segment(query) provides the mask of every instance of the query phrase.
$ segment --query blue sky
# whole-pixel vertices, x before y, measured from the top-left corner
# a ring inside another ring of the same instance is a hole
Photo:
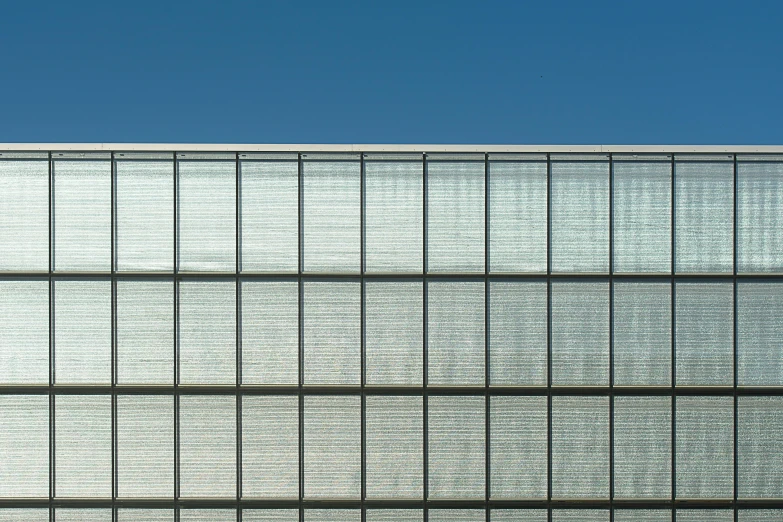
[[[225,2],[63,2],[46,5],[30,2],[4,2],[0,11],[0,142],[218,142],[251,143],[542,143],[783,144],[783,2],[599,2],[445,2]]]

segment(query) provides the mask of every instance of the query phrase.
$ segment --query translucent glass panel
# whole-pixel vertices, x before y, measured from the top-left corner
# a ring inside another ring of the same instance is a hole
[[[547,164],[543,161],[491,161],[489,165],[489,208],[490,222],[489,239],[490,251],[489,255],[491,272],[530,272],[545,273],[547,269]]]
[[[170,509],[126,509],[120,508],[117,512],[117,518],[118,522],[136,522],[140,521],[147,522],[174,522],[174,510]]]
[[[304,511],[304,518],[305,522],[361,522],[361,510],[333,509],[309,509]]]
[[[783,397],[739,397],[738,409],[738,495],[742,498],[783,498]]]
[[[614,357],[613,361],[614,385],[669,385],[671,381],[671,339],[672,333],[671,286],[669,282],[661,283],[633,281],[623,282],[615,281],[613,287],[614,297],[613,301]]]
[[[557,509],[552,511],[552,522],[610,522],[610,517],[609,510],[605,510],[591,509],[587,510],[581,509]]]
[[[609,371],[609,282],[568,281],[551,283],[551,323],[552,373],[553,385],[608,385]]]
[[[620,509],[614,511],[614,522],[672,522],[672,511],[669,509]]]
[[[486,511],[479,509],[430,509],[428,512],[428,520],[434,522],[486,522]]]
[[[733,397],[676,397],[676,489],[678,498],[733,498]]]
[[[49,508],[0,508],[0,522],[50,522],[49,513]]]
[[[118,271],[169,271],[173,270],[174,212],[174,161],[130,160],[117,160],[115,164],[115,196],[116,228],[115,245],[116,267]]]
[[[490,462],[491,478],[490,483],[492,499],[515,498],[547,498],[547,397],[507,397],[499,396],[490,398]]]
[[[55,384],[111,384],[111,346],[112,342],[111,299],[111,282],[107,280],[56,280],[54,284],[54,354]]]
[[[594,272],[607,273],[609,266],[609,164],[605,161],[552,161],[551,166],[550,192],[551,240],[551,266],[553,272]]]
[[[737,282],[737,372],[739,385],[783,385],[783,360],[780,349],[783,339],[783,285],[776,281],[758,282]]]
[[[0,285],[0,384],[47,384],[49,379],[49,284],[47,280],[1,280]]]
[[[429,396],[428,402],[428,455],[429,481],[428,486],[429,498],[438,499],[450,499],[484,498],[485,490],[485,418],[484,397]]]
[[[552,400],[552,492],[553,498],[604,498],[609,496],[609,397],[582,397],[554,396]]]
[[[298,325],[299,287],[297,281],[281,280],[268,281],[244,280],[241,284],[242,383],[247,384],[298,384],[298,354],[299,332]]]
[[[338,282],[330,281],[304,281],[303,285],[304,289],[304,378],[306,384],[360,384],[361,378],[361,283],[357,281]]]
[[[241,270],[263,272],[298,272],[299,227],[298,197],[298,163],[294,161],[240,161],[241,205],[240,210],[241,232],[240,244],[241,256]]]
[[[299,522],[299,509],[243,509],[242,514],[242,522]]]
[[[422,498],[423,492],[423,401],[422,397],[371,396],[366,398],[366,476],[367,498]]]
[[[759,509],[750,509],[746,510],[739,510],[738,517],[739,522],[777,522],[783,518],[783,510]]]
[[[614,398],[614,498],[671,498],[671,397],[627,397],[619,396]]]
[[[298,498],[299,492],[299,451],[298,396],[243,396],[242,401],[242,492],[245,497],[273,498],[277,497]]]
[[[710,272],[729,273],[733,271],[733,215],[734,201],[733,162],[677,161],[675,165],[675,270],[679,273],[706,273]]]
[[[677,281],[675,285],[676,297],[675,301],[676,331],[676,385],[733,385],[733,284],[729,282],[689,282]]]
[[[4,245],[0,252],[0,271],[11,270],[19,271],[48,270],[49,261],[49,184],[48,161],[24,160],[0,160],[0,245]]]
[[[361,493],[361,399],[357,396],[306,396],[304,402],[304,497],[309,498],[358,498]]]
[[[547,522],[548,518],[547,511],[543,509],[492,509],[490,515],[491,522]]]
[[[112,522],[112,510],[105,508],[101,509],[91,508],[57,508],[55,511],[54,522]]]
[[[112,497],[112,458],[111,397],[107,395],[60,395],[55,397],[55,466],[56,472],[55,497]]]
[[[485,337],[485,286],[483,282],[465,281],[451,282],[441,281],[427,282],[428,304],[427,314],[428,326],[427,348],[428,352],[428,385],[482,385],[484,381]]]
[[[174,400],[172,396],[137,395],[129,396],[121,396],[117,397],[117,473],[118,497],[134,498],[153,497],[172,497],[174,490]]]
[[[138,280],[118,279],[117,283],[116,317],[117,380],[119,384],[169,384],[173,382],[174,366],[174,282],[164,280]]]
[[[87,271],[111,271],[111,163],[107,161],[81,160],[55,160],[53,164],[54,190],[53,208],[54,236],[54,270]]]
[[[361,169],[359,161],[339,161],[313,160],[303,162],[304,206],[303,269],[308,272],[360,272],[361,234]]]
[[[235,384],[236,348],[236,283],[232,280],[184,280],[179,283],[179,352],[180,384]]]
[[[613,255],[613,268],[615,273],[639,273],[646,272],[669,273],[671,269],[671,223],[672,169],[670,160],[662,161],[613,161],[613,238],[614,242]]]
[[[423,368],[423,283],[419,281],[383,281],[365,280],[365,340],[366,362],[366,383],[372,385],[418,385],[422,384]]]
[[[0,498],[10,497],[31,498],[49,498],[49,397],[45,395],[0,395],[0,446],[2,453],[0,460]],[[0,514],[0,521],[4,520]]]
[[[676,520],[679,522],[733,522],[734,518],[734,514],[733,510],[727,509],[691,509],[689,510],[681,509],[676,510]]]
[[[181,509],[179,519],[182,522],[236,522],[237,518],[237,513],[235,509]]]
[[[366,511],[366,522],[423,522],[423,511],[415,509],[374,509]]]
[[[485,166],[483,161],[427,161],[427,257],[426,266],[428,272],[484,272],[485,242]]]
[[[546,385],[547,373],[547,286],[545,282],[515,281],[493,281],[489,283],[489,302],[490,310],[489,319],[490,385]]]
[[[783,205],[783,162],[754,162],[740,161],[737,166],[738,179],[737,194],[737,271],[754,273],[783,271]]]
[[[234,161],[195,160],[193,161],[178,161],[178,270],[183,271],[227,271],[234,272],[236,268],[236,165]]]
[[[180,492],[182,497],[236,497],[236,398],[232,396],[180,396]]]
[[[423,268],[423,165],[421,159],[406,161],[365,161],[365,262],[367,272],[421,272]]]

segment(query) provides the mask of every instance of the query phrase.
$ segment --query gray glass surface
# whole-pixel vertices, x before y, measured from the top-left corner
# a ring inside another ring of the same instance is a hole
[[[783,358],[781,354],[780,347],[783,342],[783,284],[777,281],[755,282],[737,282],[737,376],[739,385],[769,386],[776,385],[783,385]]]
[[[49,284],[47,280],[0,280],[0,384],[47,384],[49,380]]]
[[[49,183],[48,162],[32,160],[10,160],[2,159],[0,163],[0,245],[4,245],[0,252],[0,271],[21,270],[48,270],[49,260],[49,212],[48,203]]]
[[[49,498],[49,398],[44,395],[0,395],[0,446],[2,453],[0,460],[0,498]]]
[[[737,272],[764,273],[774,273],[783,271],[783,237],[780,232],[783,227],[783,162],[749,162],[739,161],[737,167]]]
[[[738,497],[743,498],[783,498],[783,397],[740,397],[738,401],[737,435],[738,439]]]

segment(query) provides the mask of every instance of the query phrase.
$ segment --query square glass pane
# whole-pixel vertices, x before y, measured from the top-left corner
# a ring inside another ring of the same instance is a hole
[[[733,510],[727,509],[678,509],[676,512],[676,520],[679,522],[734,522],[734,514]]]
[[[232,280],[184,280],[179,283],[179,352],[180,384],[235,384],[236,350],[236,283]]]
[[[338,282],[328,281],[307,281],[302,283],[304,288],[304,378],[306,384],[361,384],[361,283],[357,281]]]
[[[240,212],[241,229],[240,248],[242,257],[240,270],[262,272],[298,272],[299,237],[298,232],[299,221],[298,204],[298,163],[294,161],[241,161],[239,166],[240,170],[241,193]]]
[[[242,509],[242,522],[299,522],[299,509]]]
[[[12,270],[18,271],[49,270],[49,184],[48,161],[24,160],[4,160],[0,161],[0,245],[4,245],[0,252],[0,271]]]
[[[277,498],[277,497],[298,498],[299,492],[299,443],[298,396],[248,396],[242,397],[242,492],[244,497]]]
[[[614,297],[613,301],[614,357],[613,361],[614,385],[670,385],[671,381],[672,326],[671,283],[639,282],[618,282],[613,285]]]
[[[783,271],[783,204],[783,162],[739,162],[737,168],[738,175],[737,198],[737,254],[738,272],[765,273]]]
[[[50,522],[49,508],[0,508],[0,522]]]
[[[609,510],[587,509],[555,509],[552,513],[552,522],[610,522],[610,515]]]
[[[179,518],[180,522],[236,522],[237,518],[237,511],[234,509],[181,509]]]
[[[483,161],[427,161],[427,255],[426,266],[428,272],[484,272],[485,242],[485,166]]]
[[[423,283],[419,281],[379,281],[365,280],[365,339],[366,361],[366,383],[373,385],[421,385],[423,373]]]
[[[429,482],[428,486],[429,498],[436,499],[483,499],[485,494],[485,397],[429,396],[428,401],[428,450]]]
[[[0,395],[0,446],[2,453],[0,460],[0,498],[48,498],[49,494],[49,397],[45,395]]]
[[[742,498],[783,498],[783,397],[739,397],[738,409],[738,495]]]
[[[54,190],[53,200],[54,224],[54,269],[61,271],[111,271],[111,163],[107,161],[77,160],[55,160],[53,164]]]
[[[485,282],[471,281],[459,281],[453,282],[439,281],[433,282],[427,282],[428,304],[427,314],[428,324],[427,348],[428,352],[428,385],[483,385],[485,374],[484,366],[485,354]]]
[[[180,396],[180,491],[182,497],[236,497],[236,398],[232,396]]]
[[[55,508],[55,522],[112,522],[112,510],[105,508]]]
[[[551,282],[551,305],[552,385],[608,385],[609,372],[609,282]]]
[[[116,210],[116,266],[118,271],[169,271],[173,270],[174,212],[174,161],[117,160],[115,164],[116,186]]]
[[[423,510],[417,509],[371,509],[366,511],[366,522],[423,522]]]
[[[55,399],[55,466],[56,472],[55,497],[112,497],[112,442],[111,397],[107,395],[57,395]]]
[[[783,519],[783,510],[777,509],[749,509],[745,510],[739,510],[738,514],[739,518],[738,517],[739,522],[778,522]]]
[[[304,513],[304,518],[305,522],[361,522],[361,510],[337,509],[307,509]]]
[[[359,396],[305,396],[304,402],[304,498],[358,498],[361,493],[361,401]]]
[[[107,384],[111,382],[112,307],[111,302],[111,280],[56,280],[54,284],[54,356],[55,384]]]
[[[739,385],[771,386],[783,384],[783,358],[780,351],[783,344],[783,284],[776,281],[758,282],[746,282],[742,281],[737,283],[737,373]]]
[[[613,236],[614,240],[613,257],[613,268],[615,273],[641,273],[646,272],[671,273],[671,222],[672,218],[671,201],[672,170],[670,161],[613,161]]]
[[[299,330],[298,325],[299,287],[297,281],[279,280],[271,281],[243,280],[241,286],[242,383],[247,384],[298,384],[298,356]]]
[[[236,268],[236,165],[234,161],[220,161],[200,160],[198,161],[178,161],[178,255],[177,266],[179,271],[225,271],[234,272]]]
[[[423,268],[423,167],[422,161],[365,161],[365,253],[366,271],[371,272],[421,272]]]
[[[498,396],[491,398],[490,411],[490,445],[491,499],[547,498],[547,397],[526,397]]]
[[[367,498],[423,498],[423,397],[369,396],[366,400],[366,482]]]
[[[672,522],[672,511],[669,509],[617,509],[614,513],[614,522]]]
[[[486,514],[485,510],[479,509],[430,509],[428,512],[428,520],[432,522],[486,522]]]
[[[548,517],[547,510],[543,509],[492,509],[490,515],[491,522],[548,522]]]
[[[545,273],[547,269],[547,164],[543,161],[490,161],[489,166],[489,205],[490,225],[489,236],[491,272],[528,272]]]
[[[0,285],[0,384],[48,384],[49,378],[49,284],[47,280],[1,280]]]
[[[609,397],[584,397],[554,396],[552,400],[552,492],[553,498],[609,498]]]
[[[127,508],[129,509],[120,508],[117,512],[117,518],[118,522],[136,522],[140,521],[149,522],[174,522],[174,510],[170,509],[139,509]]]
[[[678,498],[733,498],[733,434],[734,418],[732,397],[676,397],[676,489]]]

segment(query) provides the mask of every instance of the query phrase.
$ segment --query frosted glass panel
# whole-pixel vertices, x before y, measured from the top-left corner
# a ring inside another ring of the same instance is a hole
[[[69,160],[59,160],[53,162],[54,190],[54,270],[76,270],[111,271],[111,165],[109,161]]]
[[[361,518],[361,510],[329,509],[309,509],[304,511],[304,518],[305,522],[360,522]]]
[[[116,219],[116,266],[118,271],[169,271],[173,270],[174,212],[174,166],[172,161],[115,161],[116,188]]]
[[[298,317],[299,288],[297,281],[246,281],[241,282],[242,328],[242,383],[247,384],[298,384],[298,344],[299,340]]]
[[[298,269],[298,228],[299,224],[298,201],[298,163],[294,161],[241,161],[240,165],[241,199],[240,215],[241,221],[241,269],[245,271],[272,272],[290,271],[295,273]]]
[[[607,385],[609,374],[609,286],[607,282],[552,282],[551,287],[551,313],[552,373],[553,385]]]
[[[0,498],[9,497],[34,498],[49,498],[49,397],[45,395],[0,395],[0,446],[2,453],[0,460]],[[4,520],[0,514],[0,521]]]
[[[179,520],[182,522],[236,522],[237,518],[237,514],[235,509],[182,509],[180,512],[180,516]]]
[[[236,348],[236,286],[234,281],[219,280],[184,280],[179,283],[179,312],[180,384],[235,384]]]
[[[711,272],[730,273],[733,269],[733,162],[677,162],[675,166],[675,268],[676,272],[699,273]]]
[[[740,498],[783,498],[783,397],[740,397],[738,407],[738,493]]]
[[[236,268],[236,165],[234,161],[205,161],[178,161],[178,269],[182,271],[227,271],[234,272]]]
[[[547,522],[548,518],[547,511],[543,509],[492,509],[490,515],[491,522]]]
[[[737,167],[738,173],[737,200],[737,259],[739,272],[783,272],[783,205],[783,162],[761,162],[757,163],[739,162]]]
[[[733,385],[733,284],[717,282],[678,282],[676,284],[676,373],[677,385]]]
[[[427,166],[427,272],[484,272],[485,218],[484,200],[485,194],[485,169],[484,162],[472,161],[459,162],[437,161],[428,161]]]
[[[783,343],[783,284],[771,282],[737,282],[737,359],[738,365],[737,372],[739,385],[783,385],[783,358],[780,350]]]
[[[0,252],[0,271],[10,270],[25,271],[39,270],[46,271],[49,265],[49,178],[47,161],[19,160],[0,160],[0,245],[4,245]]]
[[[112,456],[111,397],[94,395],[61,395],[55,397],[55,463],[56,474],[55,497],[112,497]]]
[[[85,508],[81,509],[77,508],[56,508],[55,513],[54,522],[112,522],[112,509],[107,509]]]
[[[304,378],[306,384],[359,384],[361,380],[361,287],[358,281],[344,282],[304,281]]]
[[[552,511],[552,522],[610,522],[610,517],[609,510],[604,510],[564,509],[558,509]]]
[[[361,493],[361,427],[360,396],[306,396],[304,403],[304,497],[309,498],[358,498]]]
[[[668,509],[656,509],[652,510],[644,509],[623,509],[614,511],[614,522],[672,522],[672,512]]]
[[[366,511],[366,522],[423,522],[423,511],[415,509],[375,509]]]
[[[671,318],[671,283],[633,282],[614,282],[614,311],[614,385],[669,385],[671,381],[671,337],[672,333]]]
[[[299,522],[299,509],[243,509],[242,514],[242,522]]]
[[[422,381],[423,337],[423,283],[419,281],[365,281],[365,339],[366,361],[366,383],[373,385],[420,385]]]
[[[551,236],[551,264],[553,272],[608,272],[609,264],[609,162],[562,162],[558,161],[551,164],[550,194]]]
[[[48,522],[50,521],[48,508],[0,508],[0,522]]]
[[[174,511],[170,509],[124,509],[120,508],[117,517],[118,522],[136,522],[140,521],[147,522],[174,522]]]
[[[371,272],[421,272],[423,267],[423,165],[420,161],[365,161],[365,253],[366,271]]]
[[[111,282],[107,280],[58,280],[54,282],[55,322],[54,349],[55,382],[59,384],[93,383],[107,384],[111,382]]]
[[[746,510],[739,510],[739,522],[779,522],[783,517],[783,510],[750,509]]]
[[[491,397],[490,411],[491,499],[515,498],[547,498],[547,397],[503,397]]]
[[[451,499],[484,498],[485,490],[485,410],[483,397],[430,396],[428,408],[428,447],[429,482],[428,487],[429,497],[435,499]]]
[[[430,509],[428,512],[428,520],[432,522],[486,522],[486,511],[479,509]]]
[[[677,461],[676,478],[677,496],[681,498],[733,498],[733,397],[677,397],[676,426],[676,457]]]
[[[49,285],[47,280],[2,280],[0,284],[0,384],[48,384],[49,378]]]
[[[428,385],[463,385],[467,384],[480,385],[484,383],[485,336],[484,323],[485,290],[483,282],[427,282],[428,302],[428,337],[427,341],[428,357]]]
[[[552,494],[554,498],[607,498],[609,493],[609,397],[575,397],[557,396],[552,398]]]
[[[490,320],[490,385],[546,385],[547,373],[547,287],[545,282],[507,281],[492,281],[489,286]]]
[[[341,272],[360,272],[361,210],[361,170],[359,161],[305,161],[303,165],[304,185],[304,270],[308,272],[336,271]]]
[[[613,207],[614,269],[615,273],[633,273],[648,272],[669,273],[671,269],[671,186],[671,161],[644,162],[640,161],[615,161],[613,165]]]
[[[676,512],[676,518],[678,522],[733,522],[734,518],[734,514],[733,510],[727,509],[720,510],[714,509],[694,509],[690,510],[678,509]]]
[[[538,161],[515,162],[493,161],[489,164],[489,198],[490,229],[489,233],[490,255],[490,272],[530,272],[545,273],[547,260],[547,167],[546,162]]]

